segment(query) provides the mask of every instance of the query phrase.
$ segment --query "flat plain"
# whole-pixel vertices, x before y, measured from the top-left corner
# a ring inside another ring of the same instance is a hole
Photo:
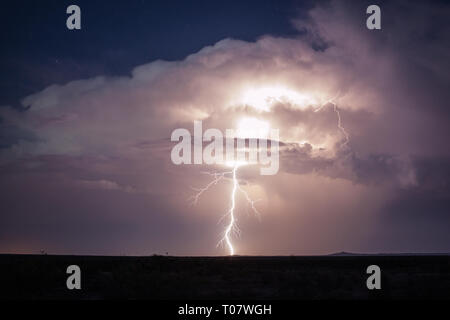
[[[159,299],[163,300],[228,299],[263,300],[267,299],[284,300],[324,300],[411,299],[450,299],[450,255],[348,255],[344,254],[324,256],[243,256],[221,257],[131,256],[70,256],[48,255],[13,255],[5,254],[0,256],[1,288],[0,299],[64,300],[81,299]],[[367,266],[377,264],[382,270],[381,290],[367,290],[366,281],[369,276],[366,272]],[[66,270],[69,265],[78,265],[81,269],[81,290],[67,290],[66,283],[67,275]]]

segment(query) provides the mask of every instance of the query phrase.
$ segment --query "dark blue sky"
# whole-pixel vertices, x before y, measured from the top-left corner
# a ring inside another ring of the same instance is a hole
[[[176,60],[227,37],[245,40],[254,40],[265,34],[290,36],[295,32],[290,23],[291,18],[301,15],[312,2],[263,0],[256,1],[171,1],[121,0],[108,2],[95,0],[85,1],[62,1],[54,0],[32,1],[19,0],[15,1],[2,2],[0,13],[0,34],[2,46],[0,62],[0,105],[20,106],[20,99],[27,95],[41,90],[50,84],[67,82],[74,79],[86,78],[98,75],[123,75],[128,73],[133,67],[157,59]],[[71,4],[78,4],[82,9],[82,31],[69,31],[66,27],[66,7]]]
[[[192,128],[192,120],[202,118],[207,128],[230,129],[253,116],[280,130],[280,140],[286,147],[280,151],[280,173],[269,178],[243,171],[241,178],[258,203],[263,220],[245,219],[245,203],[241,203],[239,227],[244,233],[237,246],[239,254],[320,254],[341,251],[374,252],[450,252],[450,214],[449,90],[450,6],[447,1],[377,1],[382,10],[382,30],[366,29],[366,8],[372,1],[335,0],[315,2],[262,0],[258,1],[111,1],[11,0],[0,4],[0,195],[0,252],[36,252],[94,254],[144,254],[166,252],[183,255],[216,255],[225,252],[215,246],[224,226],[217,222],[229,206],[229,184],[217,186],[196,206],[188,206],[193,189],[207,185],[209,176],[200,174],[214,167],[177,166],[170,160],[172,144],[168,142],[174,128]],[[71,31],[66,28],[66,7],[77,3],[82,9],[82,31]],[[228,37],[244,41],[227,41],[195,55],[200,50]],[[159,58],[184,63],[151,63]],[[24,98],[25,113],[7,107],[20,107]],[[260,100],[271,105],[262,113]],[[81,79],[68,85],[51,86]],[[314,11],[305,19],[312,4]],[[136,66],[142,67],[128,77]]]

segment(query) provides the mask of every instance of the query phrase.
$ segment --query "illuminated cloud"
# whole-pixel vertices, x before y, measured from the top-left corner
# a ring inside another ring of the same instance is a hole
[[[221,195],[226,194],[231,184],[217,185],[197,207],[189,207],[187,200],[192,194],[190,187],[202,186],[209,178],[199,174],[206,166],[174,166],[170,161],[170,134],[176,127],[193,130],[193,120],[203,120],[204,127],[217,128],[259,129],[263,134],[270,128],[280,128],[280,173],[274,177],[262,177],[250,166],[241,170],[242,185],[256,198],[262,198],[259,209],[263,213],[261,222],[240,219],[247,232],[246,241],[239,250],[243,253],[279,254],[361,250],[401,250],[409,248],[376,241],[390,221],[385,217],[400,193],[404,199],[416,193],[427,199],[436,188],[445,195],[439,199],[448,208],[448,175],[438,177],[429,173],[426,168],[436,168],[435,162],[450,163],[447,138],[449,134],[447,102],[450,94],[443,84],[449,84],[447,52],[449,48],[447,16],[449,7],[413,5],[409,12],[401,11],[384,24],[391,31],[375,34],[362,27],[356,8],[341,2],[331,2],[313,9],[307,17],[292,22],[300,32],[293,38],[265,36],[254,42],[226,39],[204,48],[180,61],[156,61],[134,68],[128,77],[99,77],[50,86],[23,99],[24,113],[1,107],[2,129],[9,133],[0,152],[2,182],[0,186],[12,200],[28,196],[44,223],[53,224],[54,216],[44,209],[40,198],[52,202],[51,193],[60,198],[50,208],[72,218],[57,220],[65,231],[71,223],[86,225],[91,213],[96,217],[96,225],[115,221],[136,233],[135,252],[142,253],[147,250],[145,234],[153,232],[151,248],[170,247],[172,252],[182,254],[221,254],[215,248],[217,229],[213,228],[227,204]],[[344,146],[344,137],[330,99],[337,105],[350,142]],[[3,218],[3,228],[19,228],[13,211]],[[66,247],[54,250],[84,251],[87,245],[68,240]],[[425,10],[437,16],[433,21],[418,19],[416,23],[402,23],[423,15]],[[405,229],[411,230],[416,222],[414,213],[405,224]],[[24,212],[31,209],[21,204],[19,218],[28,219]],[[3,205],[2,212],[15,207],[9,200]],[[103,252],[111,251],[106,243],[95,248]],[[236,206],[242,213],[248,209],[243,201]],[[30,238],[40,238],[38,231],[30,231]],[[164,224],[169,231],[165,235],[158,231]],[[395,241],[394,230],[385,234]],[[434,32],[434,37],[423,37],[427,32]],[[399,10],[406,4],[391,5]],[[430,218],[428,225],[440,224]],[[439,221],[450,222],[450,218],[445,216]],[[180,237],[179,241],[169,238],[176,234]],[[39,226],[37,216],[30,220]]]

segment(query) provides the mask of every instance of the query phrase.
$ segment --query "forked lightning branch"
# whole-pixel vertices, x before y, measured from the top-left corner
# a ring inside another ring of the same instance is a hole
[[[225,244],[230,255],[234,255],[235,251],[231,239],[233,233],[240,234],[235,214],[236,208],[236,196],[238,192],[242,193],[254,213],[259,217],[259,212],[255,205],[258,200],[252,200],[247,192],[241,187],[237,174],[240,167],[248,165],[260,165],[260,175],[275,175],[279,169],[279,129],[268,129],[267,123],[254,118],[244,118],[238,130],[226,129],[224,134],[219,129],[209,128],[203,133],[203,125],[201,121],[194,121],[193,137],[188,129],[182,128],[175,129],[171,136],[171,141],[178,142],[171,150],[171,160],[176,165],[216,165],[233,168],[231,170],[219,172],[205,172],[213,178],[204,188],[195,188],[196,194],[191,197],[192,203],[196,204],[205,192],[223,180],[231,181],[232,185],[229,198],[229,208],[222,218],[228,221],[218,245]],[[346,148],[349,142],[349,135],[343,126],[339,110],[335,102],[337,97],[326,101],[313,111],[318,112],[327,106],[332,106],[337,118],[337,126],[345,140],[340,144],[341,148]]]
[[[171,161],[177,165],[186,164],[195,164],[220,165],[231,167],[231,171],[207,173],[213,177],[212,181],[203,188],[195,189],[197,193],[191,198],[195,205],[203,193],[224,179],[232,181],[229,209],[222,218],[227,218],[228,222],[218,245],[223,244],[227,246],[230,255],[234,255],[235,251],[231,241],[232,232],[239,233],[235,217],[236,203],[236,195],[238,191],[243,193],[253,212],[259,216],[255,203],[240,185],[237,173],[239,167],[251,164],[261,164],[260,171],[261,175],[273,175],[277,173],[279,168],[279,129],[271,129],[269,134],[260,130],[237,130],[227,129],[224,136],[220,130],[209,128],[203,134],[202,121],[194,121],[194,134],[193,141],[190,132],[186,129],[181,128],[174,130],[171,136],[171,141],[179,141],[173,148],[171,154]],[[209,143],[203,148],[204,142]],[[225,144],[225,155],[224,152],[224,142]]]

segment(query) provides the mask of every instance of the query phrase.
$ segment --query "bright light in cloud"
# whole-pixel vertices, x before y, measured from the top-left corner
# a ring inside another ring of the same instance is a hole
[[[260,111],[270,111],[273,105],[277,103],[290,103],[303,108],[316,104],[317,102],[315,99],[305,94],[300,93],[285,87],[263,87],[261,88],[249,90],[245,92],[242,98],[242,103],[246,105],[250,106]]]
[[[252,117],[246,117],[239,120],[237,128],[237,138],[267,138],[269,134],[270,126],[268,122]]]
[[[239,167],[244,166],[248,164],[250,164],[246,161],[228,161],[224,163],[226,164],[225,165],[229,167]]]

